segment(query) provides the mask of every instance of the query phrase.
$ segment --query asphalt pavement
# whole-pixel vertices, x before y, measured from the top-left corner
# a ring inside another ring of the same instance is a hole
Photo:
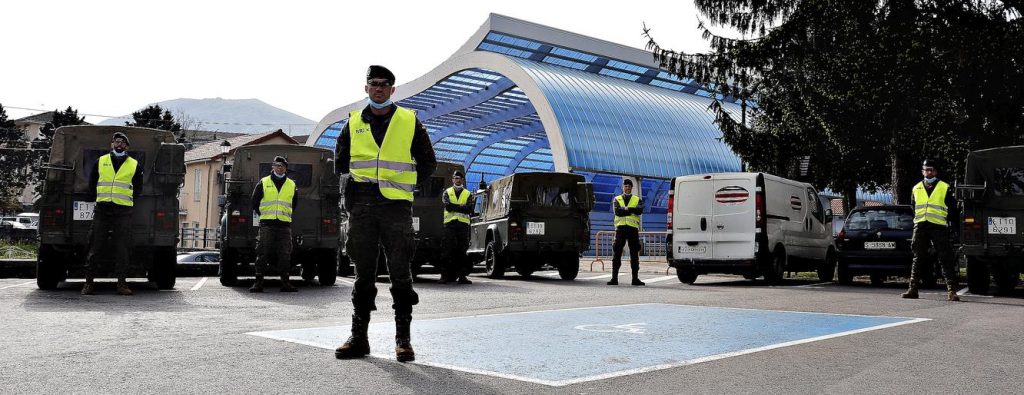
[[[351,312],[351,278],[342,278],[334,287],[302,286],[297,294],[277,293],[277,281],[269,281],[266,294],[247,293],[251,278],[232,288],[221,286],[215,277],[183,277],[172,291],[151,290],[141,279],[133,281],[134,297],[116,296],[112,279],[101,282],[96,296],[79,296],[80,280],[62,284],[57,291],[39,291],[32,279],[0,278],[0,350],[0,392],[7,393],[211,393],[554,393],[1017,393],[1024,385],[1024,324],[1024,293],[1019,287],[1015,296],[991,298],[965,294],[961,303],[945,302],[943,289],[925,290],[918,301],[898,298],[906,284],[893,282],[874,288],[864,279],[850,286],[791,279],[775,286],[734,276],[701,276],[696,285],[683,285],[660,263],[645,264],[641,277],[649,284],[643,288],[628,285],[628,274],[621,275],[618,287],[605,285],[610,273],[587,263],[575,281],[562,281],[550,270],[525,279],[513,274],[499,281],[473,274],[474,285],[437,284],[437,274],[423,275],[415,285],[422,301],[414,310],[413,343],[419,353],[416,363],[396,363],[390,341],[394,328],[388,284],[382,282],[371,324],[374,357],[345,361],[335,359],[331,348],[345,338]]]

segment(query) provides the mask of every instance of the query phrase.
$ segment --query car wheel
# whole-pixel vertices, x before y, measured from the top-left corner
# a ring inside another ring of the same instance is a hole
[[[485,250],[485,259],[486,275],[490,278],[495,279],[499,279],[504,276],[505,266],[504,257],[496,251],[496,243],[492,240],[487,243]]]
[[[535,270],[535,267],[532,265],[523,263],[521,264],[517,264],[515,268],[516,272],[521,276],[525,278],[530,278]]]
[[[870,276],[870,282],[872,286],[880,286],[884,283],[887,276],[877,273],[871,273]]]
[[[677,268],[677,277],[681,283],[686,284],[692,284],[697,280],[698,274],[694,271],[686,269]]]
[[[781,247],[777,248],[770,261],[767,262],[771,265],[762,272],[767,282],[771,284],[778,284],[782,282],[786,267],[787,256],[785,250]]]
[[[223,250],[221,253],[221,259],[219,263],[219,276],[220,282],[223,286],[230,287],[237,285],[238,276],[237,274],[238,268],[237,259],[234,254],[231,253],[231,250]]]
[[[975,257],[967,257],[967,280],[969,291],[970,293],[978,295],[986,295],[989,293],[990,277],[987,264]]]
[[[155,283],[159,289],[164,290],[173,289],[176,282],[176,252],[174,247],[164,247],[155,249],[154,248],[151,266],[149,276],[149,280]]]
[[[1013,262],[1007,260],[998,263],[998,268],[992,272],[997,288],[998,295],[1003,296],[1011,295],[1018,284],[1020,275],[1013,266]]]
[[[843,261],[839,261],[837,265],[837,279],[839,284],[844,285],[848,285],[852,284],[853,279],[853,275],[850,271],[847,264]]]
[[[824,261],[820,263],[817,269],[817,274],[820,281],[825,282],[832,282],[835,277],[836,267],[836,257],[834,252],[830,249],[828,252]]]
[[[317,277],[321,286],[333,286],[336,282],[338,267],[336,259],[337,255],[336,250],[323,250],[316,264],[317,268]]]
[[[563,280],[570,281],[575,279],[579,272],[579,256],[573,253],[566,256],[559,265],[558,269],[560,278]]]
[[[64,270],[63,254],[58,253],[51,245],[42,245],[39,250],[36,269],[37,287],[42,290],[51,290],[56,289],[57,285],[66,277]]]

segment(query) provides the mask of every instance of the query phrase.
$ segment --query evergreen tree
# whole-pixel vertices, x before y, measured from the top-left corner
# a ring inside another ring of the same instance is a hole
[[[132,113],[133,122],[126,122],[126,126],[133,126],[142,127],[165,130],[173,132],[177,132],[181,131],[181,124],[175,121],[174,117],[169,110],[164,110],[158,105],[154,104],[149,106],[142,110]]]
[[[13,120],[9,119],[4,107],[0,103],[0,162],[4,163],[5,168],[14,170],[14,174],[4,177],[0,177],[0,211],[8,212],[13,211],[20,211],[21,207],[18,199],[27,184],[26,175],[31,158],[31,152],[28,148],[28,143],[23,129],[18,127]]]

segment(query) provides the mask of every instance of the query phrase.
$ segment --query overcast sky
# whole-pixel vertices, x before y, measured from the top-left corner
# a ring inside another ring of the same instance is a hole
[[[644,22],[663,46],[689,52],[704,52],[708,49],[697,28],[698,18],[690,0],[621,2],[508,0],[504,1],[375,1],[371,2],[178,0],[172,1],[78,1],[18,0],[4,2],[0,33],[4,43],[0,74],[0,101],[13,119],[37,112],[9,108],[18,107],[49,110],[73,106],[81,114],[126,115],[150,103],[179,98],[259,99],[317,122],[331,110],[364,97],[365,68],[370,64],[384,64],[395,73],[400,84],[413,80],[439,65],[465,42],[493,12],[641,49],[647,43],[641,34]],[[89,117],[87,121],[96,122],[103,118]]]

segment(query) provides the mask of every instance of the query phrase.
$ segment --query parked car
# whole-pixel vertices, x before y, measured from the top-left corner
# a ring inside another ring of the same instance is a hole
[[[914,211],[910,205],[887,205],[885,206],[859,207],[851,211],[837,237],[836,242],[839,254],[838,269],[838,283],[843,284],[850,284],[856,275],[868,274],[872,285],[880,285],[889,275],[910,276],[913,255],[911,244],[912,240]],[[939,275],[936,270],[934,254],[928,254],[927,261],[928,269],[922,271],[922,282],[926,288],[934,286]]]
[[[680,282],[692,284],[700,274],[713,273],[741,274],[749,280],[762,276],[770,283],[779,283],[787,271],[817,271],[820,281],[833,281],[837,257],[831,228],[832,212],[822,205],[817,191],[809,184],[762,173],[718,173],[676,177],[673,181],[668,204],[668,245],[667,258],[670,266],[675,267]]]
[[[35,213],[21,213],[16,216],[16,222],[23,225],[28,229],[38,229],[39,214]]]

